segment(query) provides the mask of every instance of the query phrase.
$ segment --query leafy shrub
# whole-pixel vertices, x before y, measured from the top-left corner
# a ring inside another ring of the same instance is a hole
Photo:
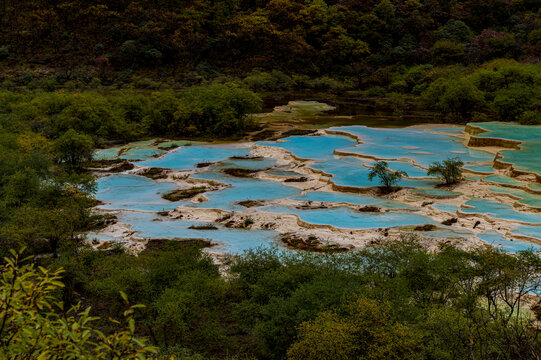
[[[358,359],[372,359],[376,360],[412,358],[417,355],[421,347],[422,333],[392,320],[390,304],[368,299],[361,298],[344,305],[341,309],[322,313],[314,320],[302,323],[299,328],[299,338],[287,351],[288,359],[293,360],[311,359],[318,360],[335,359],[339,360]]]
[[[476,87],[470,79],[448,79],[440,78],[431,84],[427,90],[422,95],[427,106],[440,111],[444,114],[449,114],[460,120],[469,119],[473,111],[482,108],[485,104],[484,94]]]
[[[181,96],[178,103],[178,108],[174,115],[175,119],[168,129],[177,134],[196,135],[210,134],[217,135],[232,135],[246,128],[249,124],[249,119],[248,114],[261,111],[262,101],[258,96],[249,90],[239,87],[234,84],[215,84],[207,86],[198,86],[187,89]]]
[[[0,46],[0,60],[7,59],[10,55],[9,46]]]
[[[452,41],[445,40],[441,40],[436,42],[430,50],[430,52],[435,62],[444,64],[449,63],[462,62],[465,52],[465,46],[460,43],[456,43]]]
[[[379,161],[374,164],[368,175],[368,179],[371,181],[376,177],[378,177],[380,182],[384,187],[385,190],[388,191],[392,190],[393,186],[403,177],[407,176],[407,173],[403,171],[393,171],[389,170],[387,162],[383,161]]]
[[[26,85],[30,83],[33,79],[34,78],[32,73],[27,71],[26,71],[22,73],[21,74],[19,77],[19,82],[24,85]]]
[[[274,69],[272,72],[255,72],[249,75],[243,79],[243,83],[250,89],[254,91],[267,91],[284,90],[288,89],[292,87],[292,81],[290,77],[283,73]]]
[[[79,169],[83,163],[92,159],[94,144],[91,137],[87,135],[77,133],[75,130],[71,129],[67,131],[54,142],[54,150],[57,160],[67,164],[75,169]]]
[[[534,98],[534,93],[531,88],[520,85],[515,85],[510,87],[499,90],[495,93],[493,104],[501,120],[506,121],[517,121],[523,112],[531,109]]]
[[[519,123],[523,125],[540,125],[541,123],[541,113],[538,111],[533,110],[535,111],[527,111],[522,114],[519,119]]]
[[[473,36],[473,34],[469,27],[463,22],[459,20],[450,20],[447,24],[441,27],[434,33],[439,40],[444,40],[451,41],[457,43],[461,43],[468,42]]]
[[[465,164],[457,157],[455,158],[450,158],[441,162],[435,162],[429,166],[427,173],[428,176],[434,175],[438,175],[442,176],[444,180],[447,185],[451,184],[455,184],[463,179],[461,167]]]
[[[84,358],[101,359],[142,358],[156,352],[156,348],[146,345],[146,341],[134,336],[135,329],[134,314],[139,305],[131,306],[124,314],[126,322],[111,322],[118,330],[110,335],[105,335],[94,325],[98,318],[89,316],[90,308],[82,309],[79,304],[69,309],[64,309],[61,303],[57,301],[55,294],[65,286],[61,281],[62,269],[50,272],[42,267],[36,268],[32,265],[22,265],[21,262],[28,262],[29,259],[22,259],[13,251],[13,257],[5,259],[5,263],[0,266],[0,303],[4,320],[0,329],[0,358],[11,358],[39,359],[48,358]],[[121,296],[127,301],[126,295]]]
[[[323,77],[313,79],[309,83],[310,88],[314,89],[315,90],[343,90],[348,87],[345,83],[340,82],[340,81],[333,78],[327,76],[323,76]]]

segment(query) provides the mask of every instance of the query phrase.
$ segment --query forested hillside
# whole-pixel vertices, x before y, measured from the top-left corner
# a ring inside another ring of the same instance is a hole
[[[307,1],[287,0],[256,1],[252,0],[181,1],[171,0],[58,0],[2,0],[0,20],[0,57],[9,62],[26,61],[71,69],[83,65],[112,68],[119,70],[134,66],[162,69],[163,76],[174,75],[180,76],[179,71],[192,70],[205,77],[217,71],[241,73],[257,68],[277,69],[287,73],[296,73],[317,76],[331,73],[343,76],[363,76],[380,68],[382,79],[393,65],[435,64],[479,64],[495,58],[508,58],[536,62],[541,54],[541,20],[538,0],[468,0],[464,1],[420,0]]]

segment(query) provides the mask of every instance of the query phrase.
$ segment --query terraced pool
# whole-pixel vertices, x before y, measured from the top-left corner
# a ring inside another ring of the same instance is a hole
[[[382,129],[363,126],[330,127],[330,132],[321,131],[315,135],[293,136],[276,141],[215,145],[181,142],[161,142],[179,147],[169,152],[152,140],[100,151],[95,157],[103,159],[118,158],[139,160],[131,173],[115,174],[98,179],[97,199],[102,201],[101,210],[117,210],[119,221],[130,226],[141,238],[205,238],[217,243],[219,251],[237,253],[254,246],[276,246],[280,233],[273,230],[228,228],[215,221],[216,230],[194,230],[189,227],[203,222],[160,217],[155,213],[177,209],[217,209],[234,214],[293,214],[306,224],[326,225],[345,230],[371,230],[434,224],[439,230],[417,233],[434,238],[462,238],[468,241],[479,239],[508,251],[519,251],[532,244],[517,237],[541,239],[541,213],[515,208],[514,203],[541,208],[541,196],[534,191],[541,189],[541,185],[513,178],[491,167],[495,154],[464,146],[461,137],[464,127],[439,128],[429,131],[422,129]],[[178,181],[171,177],[157,181],[136,174],[139,168],[156,167],[183,172],[184,186],[190,181],[213,180],[222,184],[222,189],[206,192],[200,201],[189,199],[171,202],[162,198],[163,194],[178,189]],[[426,175],[426,169],[433,161],[440,161],[450,156],[458,157],[465,163],[464,167],[487,175],[468,176],[471,188],[448,189],[439,187],[441,180]],[[541,144],[536,141],[537,132],[514,125],[511,137],[524,141],[524,150],[505,151],[504,160],[512,160],[522,169],[537,171],[539,162],[531,161],[541,150]],[[383,196],[376,190],[377,182],[368,180],[368,174],[377,159],[387,159],[390,171],[404,171],[409,175],[397,184],[406,188],[405,192]],[[509,136],[510,125],[488,123],[481,126],[491,131],[478,136]],[[442,219],[457,215],[458,208],[464,217],[457,225],[441,226]],[[231,176],[223,170],[233,168],[247,169],[247,176]],[[482,214],[483,230],[473,229],[477,214]],[[361,206],[373,207],[377,210],[359,211]],[[243,206],[239,202],[252,200],[254,205]],[[336,191],[335,186],[347,187],[347,192]],[[484,193],[481,198],[476,197],[478,187]],[[494,231],[491,227],[504,227],[506,231]],[[96,234],[107,240],[108,234]],[[505,194],[513,196],[505,201]]]

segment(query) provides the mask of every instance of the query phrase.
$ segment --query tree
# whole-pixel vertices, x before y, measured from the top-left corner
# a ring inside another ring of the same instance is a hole
[[[473,36],[473,34],[469,27],[463,22],[461,21],[450,20],[446,25],[441,27],[434,33],[439,40],[445,40],[452,41],[456,43],[463,43],[469,41]]]
[[[70,129],[53,142],[53,146],[56,158],[59,163],[64,163],[77,170],[79,169],[83,163],[92,160],[94,144],[90,136],[83,134],[81,134],[72,129]]]
[[[392,171],[387,168],[388,164],[384,161],[377,161],[367,176],[371,182],[375,176],[379,178],[380,182],[384,187],[385,191],[390,192],[395,184],[403,177],[408,177],[407,173],[403,171]]]
[[[229,136],[245,129],[247,125],[247,115],[261,110],[262,102],[258,95],[247,89],[238,86],[232,83],[227,84],[215,84],[208,86],[194,86],[182,93],[175,116],[175,122],[170,126],[170,130],[179,135],[222,135]]]
[[[537,96],[531,87],[517,84],[513,84],[507,88],[501,89],[495,92],[495,96],[493,101],[493,105],[502,121],[517,121],[524,112],[530,110],[534,109],[533,103]]]
[[[429,94],[435,90],[436,93],[440,92],[440,96],[436,95],[437,99],[434,107],[446,114],[451,114],[454,118],[463,120],[470,118],[472,111],[481,107],[485,104],[484,94],[468,79],[463,78],[459,80],[454,80],[446,79],[441,81],[437,81],[432,84],[427,91]]]
[[[355,301],[345,305],[340,311],[323,312],[313,321],[302,323],[299,329],[298,341],[292,345],[288,351],[288,359],[295,360],[312,359],[316,360],[335,359],[341,360],[356,359],[397,359],[412,358],[421,348],[421,337],[419,331],[394,321],[391,315],[391,308],[388,304],[369,299],[360,298]]]
[[[463,44],[447,40],[441,40],[436,42],[430,50],[430,52],[435,62],[440,63],[459,63],[463,60],[465,52],[465,48]]]
[[[444,180],[446,185],[454,184],[459,182],[463,179],[461,167],[465,164],[457,157],[453,158],[449,158],[441,162],[434,162],[429,168],[426,175],[440,175]]]
[[[107,336],[92,324],[100,318],[90,316],[90,307],[83,310],[79,304],[64,312],[61,302],[53,295],[65,285],[60,281],[63,270],[49,271],[42,267],[37,268],[32,264],[22,265],[30,259],[20,259],[20,254],[11,250],[12,256],[4,259],[5,263],[0,268],[0,358],[49,359],[145,359],[147,354],[156,353],[155,348],[146,345],[145,340],[135,337],[134,311],[142,305],[134,305],[124,312],[125,323],[113,320],[111,324],[119,330]],[[127,303],[127,297],[122,293],[122,297]]]
[[[40,180],[36,172],[30,168],[24,168],[5,178],[5,183],[3,191],[6,204],[14,206],[19,206],[24,202],[32,198],[39,190],[40,184]]]

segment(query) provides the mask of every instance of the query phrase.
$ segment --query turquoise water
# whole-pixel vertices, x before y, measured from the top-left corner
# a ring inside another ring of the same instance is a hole
[[[119,147],[97,151],[96,157],[111,158],[144,159],[136,165],[193,171],[198,163],[207,162],[215,163],[206,168],[198,169],[193,178],[214,180],[231,185],[221,190],[205,193],[209,201],[200,203],[186,201],[170,202],[161,198],[161,194],[177,189],[174,183],[156,181],[137,175],[112,175],[98,180],[96,198],[105,202],[100,208],[143,211],[147,213],[125,212],[121,214],[121,221],[131,225],[145,237],[162,238],[205,238],[222,244],[218,251],[237,253],[254,246],[273,246],[279,235],[273,231],[229,229],[221,227],[217,231],[187,229],[200,222],[164,219],[151,213],[173,209],[179,206],[221,209],[231,211],[243,211],[247,208],[236,204],[244,200],[268,200],[289,199],[301,201],[318,201],[338,204],[345,203],[361,206],[370,205],[385,209],[404,210],[383,213],[365,213],[343,206],[326,209],[297,209],[293,207],[272,205],[257,208],[258,211],[295,214],[308,223],[334,226],[347,229],[363,229],[430,224],[439,224],[429,217],[406,210],[416,210],[402,202],[371,197],[366,195],[313,191],[308,191],[301,197],[301,189],[276,181],[233,177],[221,172],[225,168],[244,168],[266,171],[270,174],[291,177],[303,176],[288,168],[277,166],[274,159],[230,159],[234,156],[248,157],[252,148],[250,144],[181,146],[186,142],[177,142],[181,147],[167,153],[161,158],[151,158],[151,156],[165,153],[151,140],[126,145],[127,151],[118,157]],[[459,156],[469,169],[491,173],[495,172],[489,164],[494,155],[466,148],[455,138],[418,129],[374,129],[361,126],[346,126],[332,129],[349,132],[360,137],[364,143],[358,144],[352,137],[337,135],[307,136],[293,136],[278,142],[258,142],[257,144],[284,148],[299,157],[313,160],[309,166],[332,175],[332,181],[338,185],[358,187],[380,186],[378,180],[368,181],[368,175],[375,160],[353,156],[338,156],[333,153],[338,150],[388,159],[388,165],[391,170],[407,172],[410,178],[401,179],[398,185],[415,188],[420,198],[425,195],[455,196],[459,193],[434,187],[442,182],[438,178],[427,178],[426,171],[406,160],[411,160],[424,167],[451,156]],[[483,213],[493,218],[541,225],[541,214],[516,211],[513,207],[487,199],[471,199],[466,204],[474,207],[460,209],[466,213]],[[515,195],[521,198],[520,202],[532,206],[541,206],[541,196],[528,193],[520,189],[492,186],[491,191]],[[499,234],[490,232],[482,235],[486,241],[494,241],[506,251],[519,251],[521,242],[507,240]],[[449,227],[426,233],[425,236],[470,238],[474,235],[467,230]],[[541,226],[517,225],[512,233],[541,238]],[[514,179],[500,175],[472,177],[509,185],[521,184]],[[435,208],[454,214],[459,206],[436,202]],[[516,137],[524,137],[530,144],[536,144],[536,138],[522,129]],[[494,124],[495,134],[503,136],[511,128]],[[463,128],[434,129],[449,134],[458,134]],[[510,151],[505,154],[518,153],[522,151]],[[521,159],[521,165],[529,166]],[[539,185],[531,189],[541,189]]]
[[[151,157],[163,154],[165,153],[165,151],[155,148],[149,147],[147,148],[137,148],[131,149],[119,156],[120,159],[131,160],[139,160],[151,158]]]
[[[536,194],[532,194],[520,189],[513,188],[499,187],[489,187],[489,190],[498,193],[510,194],[521,198],[519,202],[530,206],[537,207],[541,207],[541,196]]]
[[[165,182],[157,182],[142,176],[122,174],[119,174],[97,179],[97,188],[96,199],[100,200],[107,203],[99,207],[105,209],[133,210],[154,212],[174,209],[181,204],[186,203],[181,201],[173,202],[161,198],[161,194],[177,189],[176,184]]]
[[[333,175],[332,180],[335,184],[344,186],[365,187],[371,187],[380,185],[377,179],[369,180],[368,175],[371,169],[362,164],[372,165],[374,160],[369,160],[352,157],[341,157],[317,162],[310,167],[320,170]],[[430,187],[441,183],[438,179],[414,179],[402,178],[396,185],[411,187]],[[404,163],[404,168],[414,167],[410,164]],[[388,166],[392,169],[397,162],[393,162]],[[399,167],[395,166],[395,170]]]
[[[220,228],[217,230],[197,230],[189,229],[189,226],[205,224],[201,222],[165,219],[153,214],[146,213],[124,212],[119,217],[120,222],[132,225],[132,229],[138,233],[138,236],[146,238],[162,238],[166,239],[179,238],[193,238],[210,240],[218,243],[218,246],[213,248],[213,250],[235,254],[239,254],[248,249],[258,247],[269,247],[278,245],[278,233],[268,230],[230,229],[214,224]],[[154,221],[157,219],[162,221]]]
[[[349,132],[360,137],[363,143],[356,146],[344,149],[344,151],[373,156],[378,158],[391,160],[395,159],[406,158],[413,160],[418,164],[424,167],[428,167],[431,163],[451,157],[459,156],[466,165],[470,162],[489,162],[493,160],[493,155],[487,153],[482,151],[467,148],[462,145],[461,140],[446,135],[433,133],[420,129],[392,129],[370,128],[363,126],[346,126],[348,127],[331,128],[331,130],[337,130]]]
[[[404,203],[397,201],[376,198],[366,195],[359,194],[337,193],[331,192],[309,191],[303,196],[297,196],[290,198],[294,200],[305,201],[315,201],[337,203],[346,203],[356,205],[371,205],[389,209],[413,209],[412,207]]]
[[[114,147],[105,149],[97,150],[94,155],[94,158],[100,160],[122,159],[129,160],[145,160],[157,155],[165,154],[166,150],[159,149],[159,147],[167,147],[172,145],[179,146],[191,145],[193,142],[180,140],[181,141],[167,141],[156,144],[156,140],[152,139],[143,141],[133,142],[120,147]],[[126,150],[119,156],[119,153],[122,149]]]
[[[521,251],[532,250],[536,252],[541,252],[541,246],[539,245],[524,241],[513,240],[507,239],[504,235],[500,233],[495,231],[490,230],[479,234],[476,236],[485,241],[489,244],[505,252],[516,253]]]
[[[353,139],[346,136],[334,135],[323,135],[319,136],[294,136],[283,139],[278,142],[260,142],[257,144],[268,146],[280,147],[290,152],[297,157],[305,159],[320,160],[332,159],[334,157],[333,153],[335,149],[339,149],[353,146],[358,143]]]
[[[251,148],[247,146],[238,148],[218,145],[214,146],[192,146],[182,147],[168,153],[164,156],[158,159],[151,159],[137,163],[139,166],[158,167],[167,168],[175,170],[190,170],[195,168],[196,164],[206,162],[214,162],[227,159],[232,156],[248,156]]]
[[[423,178],[429,177],[427,174],[427,170],[418,167],[409,162],[387,161],[388,167],[390,170],[397,171],[402,171],[406,172],[408,177],[419,177]],[[374,166],[376,162],[372,162],[367,165]]]
[[[151,145],[155,143],[155,139],[141,141],[130,143],[121,147],[116,147],[105,149],[99,150],[94,154],[94,158],[99,160],[103,159],[107,160],[119,158],[129,160],[141,160],[149,158],[153,156],[158,155],[165,153],[165,151],[161,150],[154,146]],[[123,149],[127,150],[120,155],[117,154]]]
[[[220,162],[219,165],[222,168],[240,168],[258,170],[264,170],[272,167],[276,164],[276,160],[269,158],[262,159],[227,159]]]
[[[511,206],[490,200],[475,198],[464,203],[469,206],[473,206],[473,208],[462,208],[461,211],[465,213],[473,213],[486,214],[493,218],[515,221],[518,221],[535,224],[541,224],[541,214],[518,212]]]
[[[121,240],[118,238],[113,237],[101,234],[97,234],[92,232],[89,232],[85,234],[87,239],[91,241],[95,239],[97,240],[106,241],[111,241],[116,242]]]
[[[494,173],[495,169],[491,166],[493,165],[481,165],[469,164],[465,164],[464,167],[466,169],[489,174]]]
[[[532,126],[495,122],[487,123],[474,123],[471,124],[489,131],[475,136],[480,137],[484,137],[499,138],[522,141],[521,147],[521,151],[511,150],[500,151],[503,156],[503,161],[513,163],[518,170],[535,172],[541,175],[541,161],[539,161],[539,150],[541,147],[541,126]]]
[[[535,183],[533,184],[529,184],[529,187],[534,190],[540,190],[541,192],[541,184]]]
[[[503,184],[514,185],[522,185],[522,183],[512,178],[506,176],[500,175],[492,175],[484,178],[484,180]]]
[[[368,213],[358,212],[346,207],[340,207],[328,209],[314,209],[300,210],[293,207],[277,206],[272,205],[261,208],[261,211],[280,213],[296,214],[304,221],[312,224],[325,225],[331,225],[337,227],[351,229],[365,229],[427,224],[431,224],[436,223],[430,218],[419,214],[400,212],[376,213]]]
[[[514,230],[511,231],[511,232],[519,235],[523,235],[541,239],[541,226],[523,225],[517,225]]]
[[[120,147],[113,147],[115,148],[100,149],[95,151],[94,154],[94,159],[99,160],[106,160],[115,159],[121,149]]]
[[[226,175],[218,171],[209,171],[196,174],[192,177],[201,179],[216,180],[233,186],[214,192],[210,192],[206,194],[209,200],[208,202],[190,205],[201,208],[211,208],[227,210],[242,210],[246,208],[234,203],[245,200],[269,200],[285,198],[301,194],[301,190],[290,186],[285,185],[280,182],[268,181],[250,178],[238,178]]]
[[[460,206],[452,204],[446,203],[438,203],[431,205],[435,208],[444,211],[454,214],[456,214],[456,212],[460,207]]]

